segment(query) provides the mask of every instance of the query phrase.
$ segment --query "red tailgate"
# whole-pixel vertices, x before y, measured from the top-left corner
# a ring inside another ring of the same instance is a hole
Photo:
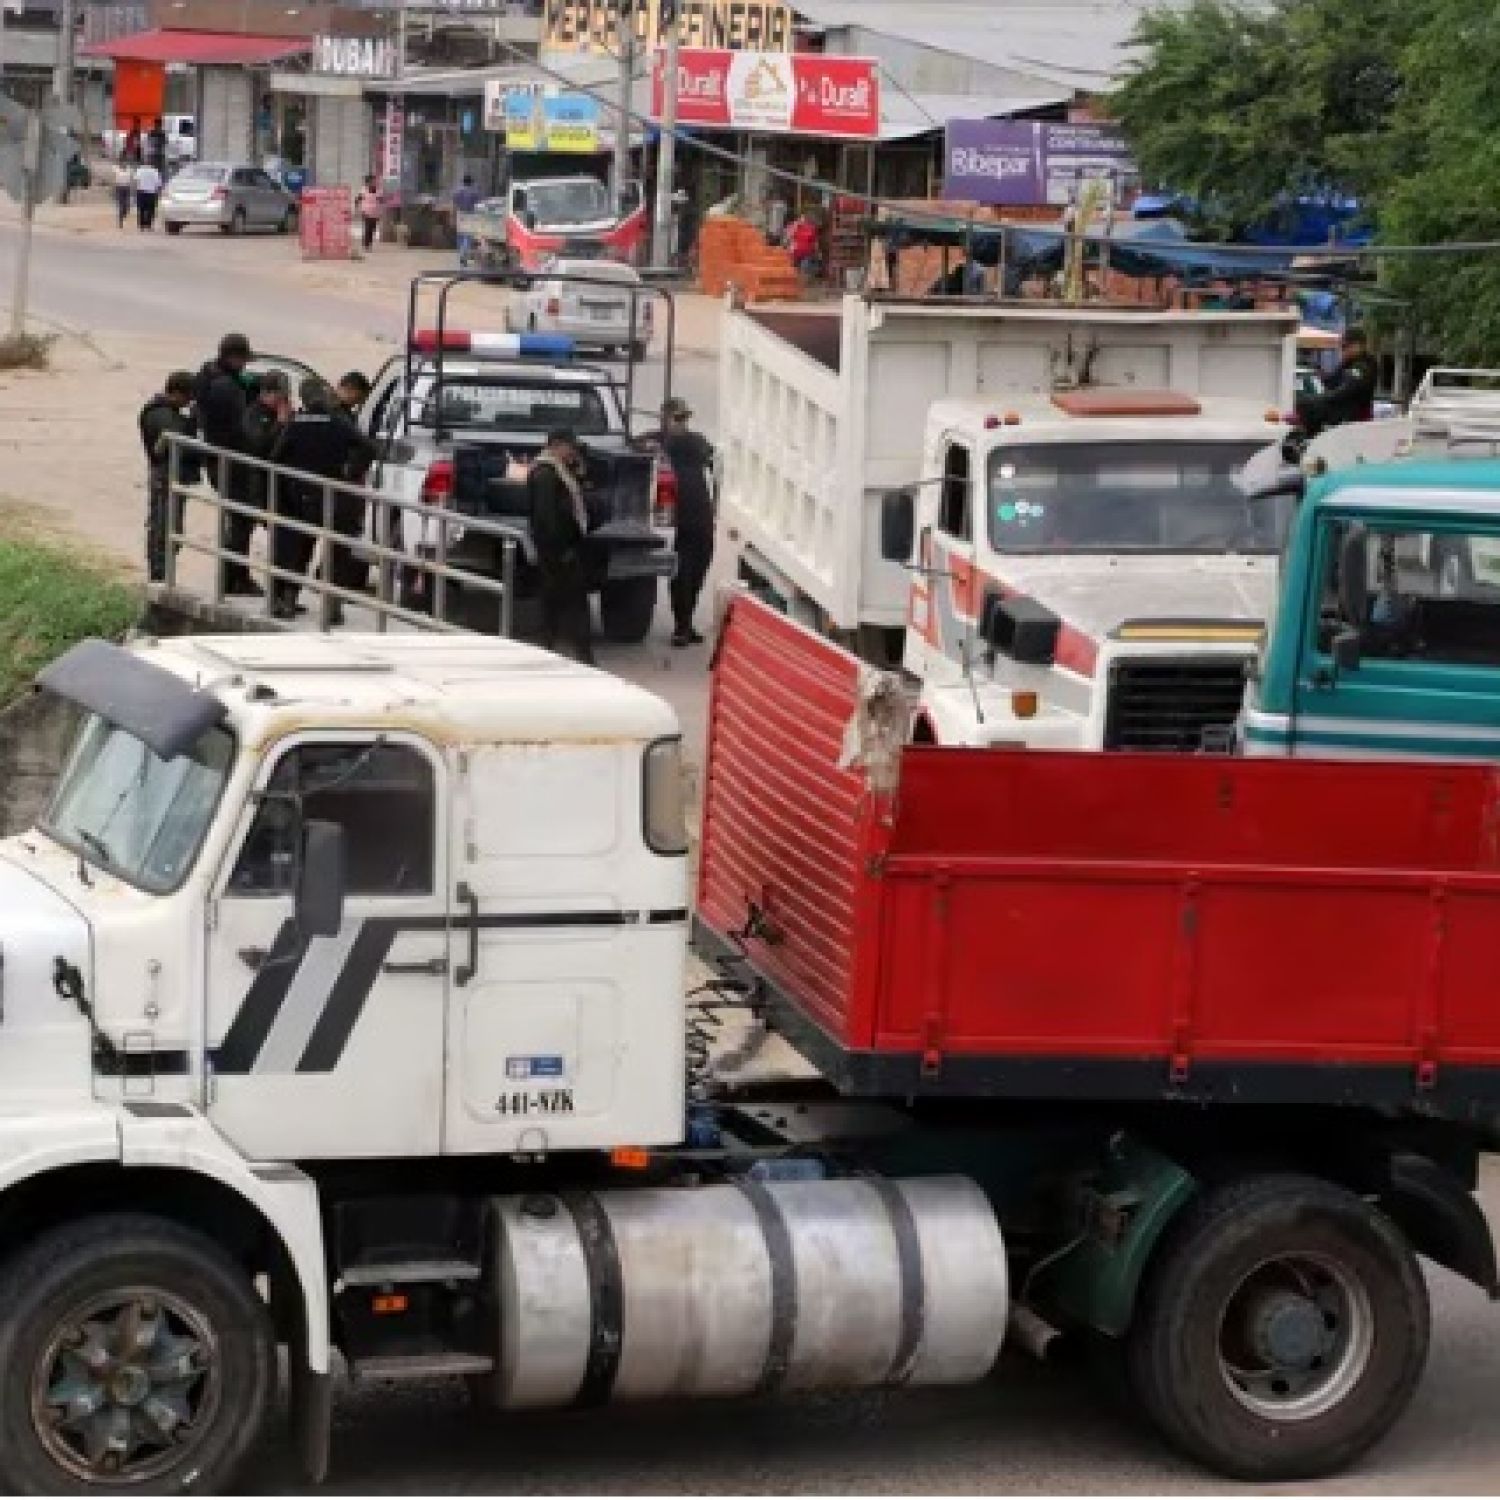
[[[868,861],[880,836],[873,799],[859,770],[839,768],[858,699],[860,665],[848,654],[746,596],[734,600],[717,649],[712,690],[697,915],[722,938],[743,933],[753,913],[762,919],[744,942],[757,967],[826,1030],[852,1046],[870,1045],[874,966],[878,960],[872,919],[879,888],[869,876]]]

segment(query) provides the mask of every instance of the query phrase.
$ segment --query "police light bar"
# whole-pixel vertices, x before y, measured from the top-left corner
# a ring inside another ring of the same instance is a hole
[[[440,338],[437,330],[418,330],[412,338],[412,348],[419,353],[463,353],[479,359],[501,359],[525,357],[568,359],[575,354],[575,340],[565,335],[538,333],[503,334],[444,329]]]

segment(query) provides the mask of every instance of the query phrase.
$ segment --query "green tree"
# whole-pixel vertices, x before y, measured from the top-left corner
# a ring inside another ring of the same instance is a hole
[[[1386,137],[1402,95],[1401,53],[1430,0],[1279,0],[1253,5],[1221,0],[1195,0],[1187,7],[1146,12],[1136,32],[1137,64],[1110,100],[1111,110],[1126,130],[1147,181],[1193,196],[1201,205],[1206,227],[1230,234],[1270,217],[1293,196],[1334,194],[1367,197],[1377,191],[1387,162]]]
[[[1385,148],[1385,180],[1378,204],[1382,239],[1391,244],[1432,245],[1462,241],[1500,241],[1500,89],[1495,62],[1500,56],[1500,10],[1492,0],[1427,0],[1428,21],[1409,39],[1402,61],[1405,86]],[[1414,304],[1427,346],[1449,362],[1500,364],[1500,253],[1395,259],[1386,269],[1387,285]]]

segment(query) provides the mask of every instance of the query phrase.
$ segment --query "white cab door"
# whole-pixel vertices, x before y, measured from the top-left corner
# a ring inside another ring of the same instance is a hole
[[[210,1116],[242,1152],[258,1159],[431,1156],[439,1149],[448,948],[446,777],[443,761],[422,742],[405,736],[312,735],[286,742],[269,755],[261,796],[245,815],[241,839],[221,874],[208,931],[207,1039],[212,1076]],[[302,818],[337,822],[345,830],[347,895],[338,936],[307,939],[293,921],[292,884],[296,859],[294,795],[301,798]]]

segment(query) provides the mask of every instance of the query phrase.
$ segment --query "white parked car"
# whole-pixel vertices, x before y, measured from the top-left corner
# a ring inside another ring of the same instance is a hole
[[[508,331],[556,333],[571,337],[577,344],[610,352],[627,351],[637,360],[647,357],[652,334],[652,298],[641,293],[642,281],[633,267],[605,259],[555,257],[547,262],[526,290],[512,293],[505,312]],[[585,278],[582,282],[563,278]]]

